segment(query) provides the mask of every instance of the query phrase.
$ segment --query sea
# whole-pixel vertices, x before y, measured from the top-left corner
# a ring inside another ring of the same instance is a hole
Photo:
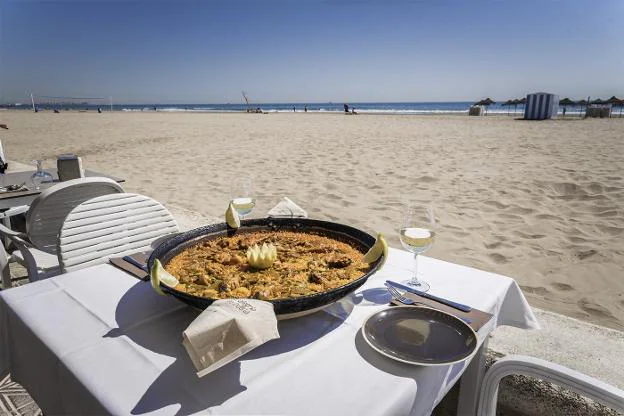
[[[347,102],[306,103],[302,102],[292,103],[263,103],[205,104],[115,104],[111,105],[107,102],[96,103],[90,102],[77,103],[73,102],[55,102],[37,103],[37,107],[41,110],[83,110],[91,111],[99,108],[103,111],[114,111],[137,112],[215,112],[232,113],[260,109],[264,112],[275,113],[303,112],[306,107],[308,112],[326,113],[339,113],[344,112],[344,104],[348,105],[350,111],[354,110],[358,113],[389,114],[467,114],[472,102],[462,101],[464,102]],[[507,107],[497,103],[488,107],[488,114],[496,114],[521,115],[524,109],[523,105]],[[580,108],[568,107],[566,114],[580,114]],[[17,108],[31,109],[29,104],[21,104]],[[559,113],[563,110],[560,106]]]

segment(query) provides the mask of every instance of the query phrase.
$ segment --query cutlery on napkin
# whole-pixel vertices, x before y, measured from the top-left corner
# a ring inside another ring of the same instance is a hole
[[[451,301],[428,293],[421,291],[409,286],[396,282],[387,279],[386,283],[394,287],[420,296],[443,304],[459,310],[465,312],[469,312],[473,309],[470,306]]]
[[[146,272],[148,272],[147,265],[136,260],[130,256],[125,256],[121,258],[123,259],[123,260],[137,267]]]
[[[128,256],[110,258],[109,262],[120,269],[141,280],[145,281],[149,281],[149,273],[146,265],[147,259],[147,255],[142,252],[126,255]]]

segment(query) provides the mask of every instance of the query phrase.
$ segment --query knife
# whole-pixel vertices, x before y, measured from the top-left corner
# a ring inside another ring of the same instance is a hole
[[[148,273],[148,270],[146,265],[140,262],[139,262],[130,256],[125,256],[121,258],[123,259],[123,260],[139,268],[147,273]]]
[[[400,289],[420,296],[449,306],[464,312],[469,312],[473,309],[469,306],[438,297],[434,295],[424,292],[418,290],[406,285],[392,281],[388,280],[387,279],[386,283]]]

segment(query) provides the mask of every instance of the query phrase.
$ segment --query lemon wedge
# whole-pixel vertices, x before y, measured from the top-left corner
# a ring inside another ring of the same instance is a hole
[[[364,256],[363,260],[361,260],[365,263],[373,263],[383,256],[383,258],[380,268],[384,264],[387,259],[388,255],[388,246],[382,233],[378,233],[377,239],[375,243]]]
[[[151,284],[155,291],[162,295],[166,295],[160,288],[160,282],[170,287],[175,288],[179,283],[178,279],[166,271],[158,259],[156,259],[152,267],[150,275],[151,279]]]
[[[227,223],[231,228],[237,229],[241,226],[240,218],[232,202],[231,202],[228,207],[225,214],[225,218]]]

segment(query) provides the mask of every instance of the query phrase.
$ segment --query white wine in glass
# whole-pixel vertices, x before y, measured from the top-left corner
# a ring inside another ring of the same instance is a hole
[[[241,197],[232,199],[232,204],[234,208],[237,212],[240,217],[243,218],[251,213],[251,212],[255,206],[255,198],[249,197]]]
[[[402,227],[400,230],[400,240],[404,248],[408,251],[414,254],[414,268],[412,278],[403,283],[425,292],[429,290],[430,285],[418,277],[418,255],[424,253],[434,244],[436,224],[433,208],[427,205],[421,205],[406,204]]]
[[[250,177],[233,180],[231,187],[231,203],[241,218],[248,216],[252,211],[255,206],[256,200],[253,194],[253,181]]]

